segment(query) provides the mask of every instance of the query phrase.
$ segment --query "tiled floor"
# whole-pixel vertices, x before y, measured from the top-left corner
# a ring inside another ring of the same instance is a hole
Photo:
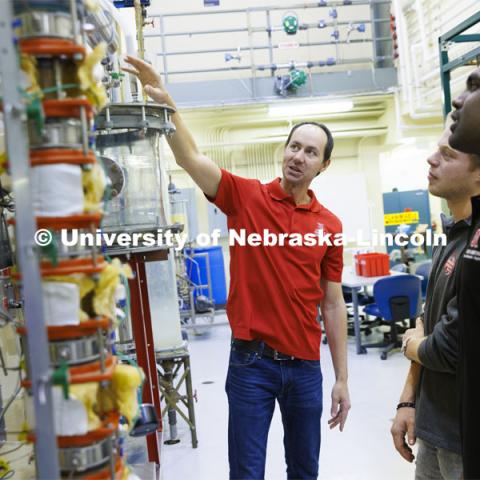
[[[320,480],[406,480],[414,478],[414,467],[402,459],[394,449],[389,432],[391,422],[409,364],[400,353],[394,353],[385,361],[380,360],[378,351],[374,348],[366,355],[356,356],[352,338],[349,342],[349,368],[352,408],[344,432],[328,430],[326,422],[330,406],[330,391],[334,379],[328,346],[322,345],[322,365],[324,380],[324,416],[322,420],[322,443],[320,463]],[[192,450],[189,430],[182,420],[178,419],[179,444],[162,447],[161,476],[162,480],[222,480],[228,478],[227,435],[228,408],[224,389],[229,349],[230,331],[227,326],[211,327],[208,333],[201,336],[190,335],[189,349],[192,363],[193,386],[197,393],[196,414],[199,446]],[[281,421],[277,407],[271,426],[268,445],[266,475],[266,480],[278,480],[286,478],[283,449]],[[168,426],[163,436],[168,437]]]

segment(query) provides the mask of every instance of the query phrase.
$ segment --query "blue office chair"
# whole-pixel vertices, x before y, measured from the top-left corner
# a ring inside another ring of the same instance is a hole
[[[346,287],[342,286],[342,291],[344,300],[347,307],[347,314],[348,328],[347,332],[349,336],[355,336],[354,329],[353,320],[354,316],[350,309],[353,301],[351,289]],[[372,327],[375,322],[365,322],[365,316],[360,312],[360,317],[362,320],[361,329],[365,335],[370,335],[372,332]],[[360,306],[365,306],[365,305],[374,303],[374,298],[364,293],[358,292],[358,302]],[[324,337],[324,343],[326,343],[326,337]]]
[[[396,323],[408,319],[412,322],[421,314],[421,304],[420,300],[421,288],[421,281],[417,276],[408,274],[404,275],[396,275],[380,279],[374,284],[374,293],[375,303],[364,307],[364,313],[382,318],[390,324],[390,333],[388,341],[380,343],[362,345],[367,348],[383,348],[380,359],[385,360],[389,352],[395,348],[399,348],[402,342],[398,337],[398,331]]]
[[[425,300],[428,282],[432,266],[432,260],[428,260],[423,263],[420,264],[416,269],[415,274],[423,277],[421,281],[421,287],[422,299]]]
[[[390,270],[397,271],[404,273],[407,273],[407,265],[406,265],[403,263],[398,263],[394,265],[393,265]]]

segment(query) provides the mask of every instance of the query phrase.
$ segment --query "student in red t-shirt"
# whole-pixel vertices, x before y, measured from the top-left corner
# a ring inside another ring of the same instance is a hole
[[[229,228],[251,240],[247,245],[231,244],[231,283],[227,306],[227,312],[233,335],[226,389],[229,403],[229,447],[230,479],[263,479],[268,431],[277,400],[281,409],[288,478],[317,479],[320,447],[320,420],[323,406],[320,361],[321,329],[317,319],[317,309],[320,304],[333,361],[336,378],[332,393],[330,428],[339,427],[342,432],[350,407],[347,379],[346,311],[341,288],[342,258],[343,252],[341,242],[333,242],[341,233],[341,223],[336,216],[318,202],[309,187],[312,180],[329,166],[333,143],[332,135],[325,125],[312,122],[295,125],[284,146],[283,177],[265,185],[256,180],[242,178],[223,170],[199,151],[190,133],[177,112],[171,116],[177,131],[168,141],[178,165],[185,169],[209,199],[227,215]],[[131,66],[123,70],[138,76],[148,95],[155,101],[175,107],[159,76],[150,65],[136,58],[127,57],[126,62]]]

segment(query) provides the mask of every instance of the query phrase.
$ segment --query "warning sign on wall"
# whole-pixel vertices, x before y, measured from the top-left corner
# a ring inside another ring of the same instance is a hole
[[[384,225],[387,226],[406,224],[414,224],[419,222],[419,211],[410,211],[408,212],[395,213],[385,214],[384,217]]]

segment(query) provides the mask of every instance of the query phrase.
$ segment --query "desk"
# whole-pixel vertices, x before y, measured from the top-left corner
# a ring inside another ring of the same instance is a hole
[[[374,284],[378,280],[387,276],[369,277],[357,276],[353,266],[343,268],[342,277],[342,286],[350,289],[352,293],[352,300],[354,316],[354,325],[356,348],[356,354],[363,354],[367,353],[366,348],[362,346],[361,342],[360,321],[359,312],[358,293],[361,289]],[[404,275],[404,272],[390,271],[391,275]]]

